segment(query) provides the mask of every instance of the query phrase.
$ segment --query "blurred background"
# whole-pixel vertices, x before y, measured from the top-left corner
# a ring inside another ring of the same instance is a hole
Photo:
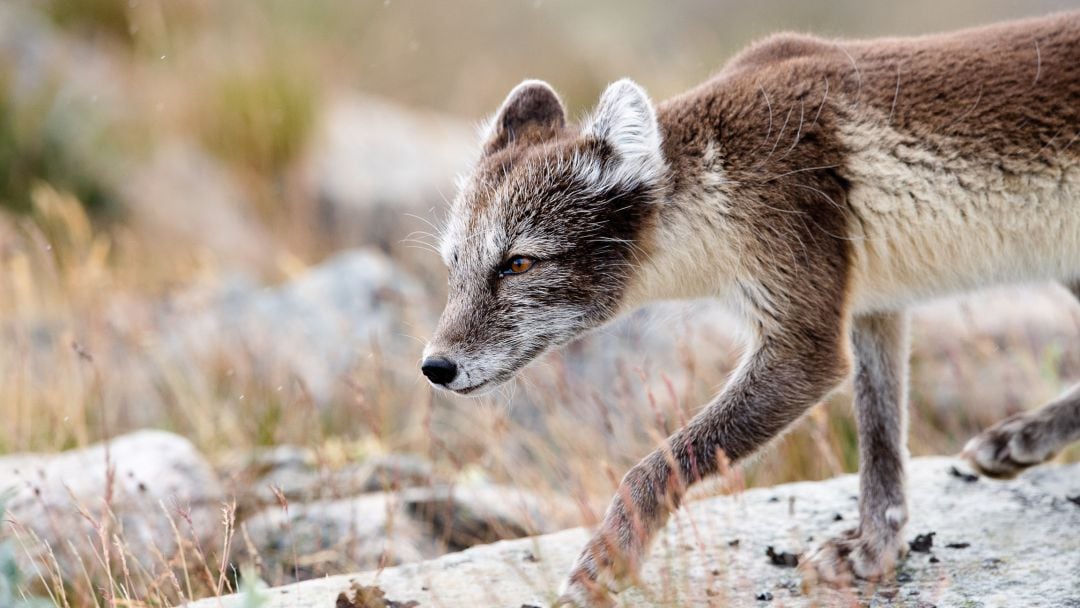
[[[164,605],[229,591],[242,584],[241,567],[271,583],[398,563],[501,538],[595,522],[624,471],[697,410],[721,385],[742,351],[731,320],[709,303],[658,306],[550,355],[498,395],[474,401],[434,395],[416,371],[419,352],[443,304],[444,268],[432,249],[458,176],[478,153],[476,126],[522,78],[546,78],[561,92],[573,117],[585,114],[607,82],[629,75],[659,100],[699,83],[746,43],[780,29],[850,37],[927,33],[1080,6],[1065,0],[869,3],[858,1],[524,1],[500,2],[113,0],[8,0],[0,8],[0,493],[6,512],[0,544],[0,604],[88,606],[124,598],[131,605]],[[1003,417],[1042,404],[1080,375],[1080,308],[1055,286],[1040,285],[930,304],[915,315],[911,441],[913,454],[955,453],[970,436]],[[857,454],[849,391],[821,405],[759,458],[710,492],[856,471]],[[108,437],[127,440],[107,452],[92,446]]]

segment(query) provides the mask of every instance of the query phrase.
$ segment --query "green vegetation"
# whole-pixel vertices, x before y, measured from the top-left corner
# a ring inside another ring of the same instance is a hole
[[[0,208],[25,213],[31,209],[31,193],[38,184],[47,183],[73,193],[92,213],[116,208],[115,194],[99,171],[101,157],[107,155],[110,147],[96,127],[94,110],[72,100],[64,100],[59,95],[59,84],[47,82],[17,102],[11,86],[11,76],[0,69]]]
[[[249,72],[230,72],[216,78],[204,104],[198,111],[202,118],[200,135],[206,147],[231,164],[267,178],[276,178],[295,161],[309,137],[314,120],[315,102],[314,85],[306,79],[302,70],[288,69],[281,59],[268,62],[268,66]]]
[[[7,608],[50,608],[55,605],[50,599],[28,595],[25,589],[25,578],[19,567],[15,557],[15,542],[11,539],[0,536],[0,606]],[[11,497],[0,487],[0,522],[4,522],[5,510],[5,504]]]
[[[45,0],[46,10],[58,25],[92,34],[104,34],[128,41],[133,40],[132,24],[130,17],[131,7],[136,4],[125,0]]]
[[[266,592],[267,587],[266,583],[259,578],[256,570],[252,567],[245,567],[241,573],[241,582],[239,593],[243,599],[242,608],[261,608],[267,604],[269,598]]]

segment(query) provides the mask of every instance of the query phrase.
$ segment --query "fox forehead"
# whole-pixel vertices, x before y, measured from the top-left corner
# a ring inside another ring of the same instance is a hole
[[[440,251],[447,266],[497,264],[507,255],[559,253],[623,264],[656,210],[653,204],[663,197],[667,167],[660,147],[661,137],[656,113],[644,90],[627,79],[611,84],[602,95],[595,111],[579,126],[568,126],[562,102],[547,83],[527,80],[513,89],[486,129],[483,152],[474,170],[465,180],[454,201]]]
[[[440,252],[446,265],[451,266],[465,253],[470,257],[495,258],[516,253],[544,256],[558,252],[561,233],[575,225],[585,227],[588,214],[587,206],[583,204],[596,194],[604,153],[587,142],[562,141],[533,146],[529,149],[509,151],[481,161],[473,173],[460,181],[447,226],[441,242]]]

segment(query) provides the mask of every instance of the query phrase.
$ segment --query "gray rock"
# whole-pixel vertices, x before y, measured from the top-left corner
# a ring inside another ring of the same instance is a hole
[[[34,145],[17,151],[23,154],[35,154],[34,149],[46,150],[52,175],[35,177],[46,178],[54,185],[84,196],[105,197],[104,203],[113,203],[117,188],[126,176],[125,165],[131,158],[119,141],[130,128],[128,124],[135,104],[122,69],[100,45],[86,43],[78,38],[66,36],[31,4],[5,2],[0,5],[0,56],[5,57],[5,79],[0,91],[6,112],[14,115],[18,125],[17,137],[27,138]]]
[[[240,563],[258,558],[268,579],[276,581],[302,580],[348,570],[391,566],[433,557],[479,544],[554,530],[568,521],[567,508],[539,498],[527,492],[503,486],[477,484],[462,486],[413,487],[399,493],[379,492],[343,499],[319,500],[305,504],[268,507],[242,522],[250,545],[236,546],[233,559]]]
[[[341,376],[354,365],[369,358],[376,349],[387,360],[413,359],[420,347],[404,333],[417,322],[411,315],[426,311],[424,293],[419,284],[385,255],[368,249],[342,252],[281,286],[252,290],[225,290],[220,297],[191,312],[180,311],[161,324],[170,330],[163,343],[171,362],[197,374],[201,364],[221,356],[251,365],[254,374],[268,377],[284,373],[297,379],[318,404],[345,387]],[[414,367],[399,370],[411,383],[416,380]],[[385,381],[393,381],[391,368]]]
[[[356,477],[360,480],[361,491],[365,492],[388,491],[417,487],[428,486],[435,482],[436,478],[432,464],[424,458],[414,454],[387,454],[370,457],[363,462]]]
[[[336,498],[348,498],[364,493],[398,490],[432,484],[435,478],[432,464],[421,456],[410,454],[388,454],[371,456],[361,462],[332,467],[320,462],[313,450],[297,446],[284,445],[249,453],[234,455],[223,469],[223,475],[231,492],[246,506],[262,506],[278,503],[282,497],[290,503]]]
[[[50,548],[66,580],[82,580],[81,560],[90,570],[96,569],[101,552],[98,525],[112,535],[122,541],[129,558],[149,565],[173,556],[177,549],[171,518],[186,540],[206,543],[220,532],[221,509],[226,499],[214,471],[188,440],[169,433],[158,431],[138,431],[88,448],[56,454],[18,454],[0,458],[0,493],[9,492],[4,520],[0,524],[3,533],[18,539],[20,565],[23,572],[51,571]]]
[[[305,504],[290,505],[287,509],[271,506],[242,523],[252,546],[238,546],[233,558],[239,562],[252,561],[251,548],[255,551],[263,566],[263,575],[274,582],[302,580],[352,569],[372,569],[435,557],[443,552],[423,525],[409,517],[401,501],[391,494],[378,493],[348,499],[321,501]]]
[[[560,500],[543,499],[529,492],[513,487],[490,484],[472,484],[457,486],[436,486],[424,488],[414,488],[402,494],[402,500],[411,516],[428,525],[433,536],[453,550],[457,550],[505,539],[512,539],[560,529],[575,520],[572,510]]]
[[[1012,482],[965,482],[949,474],[950,466],[963,466],[949,458],[917,458],[910,463],[911,519],[906,533],[910,540],[918,533],[936,532],[933,554],[912,553],[900,566],[898,582],[878,585],[863,584],[853,591],[813,587],[803,590],[799,570],[772,566],[765,555],[766,547],[803,554],[855,521],[857,480],[854,476],[751,490],[734,497],[719,496],[700,499],[682,509],[658,540],[643,575],[643,585],[622,595],[623,606],[766,606],[757,596],[771,593],[775,605],[792,606],[954,606],[1068,606],[1080,601],[1080,517],[1080,509],[1061,494],[1080,492],[1080,464],[1037,470],[1037,484],[1024,477]],[[431,561],[374,572],[337,576],[272,590],[266,608],[321,608],[334,605],[335,597],[353,584],[378,585],[391,601],[418,601],[420,606],[508,607],[526,605],[547,606],[588,535],[583,528],[554,534],[478,547]],[[242,605],[235,595],[220,601],[225,608]],[[194,603],[195,608],[219,607],[218,599]],[[949,543],[971,543],[964,549],[946,548]],[[833,521],[836,513],[844,515],[844,521]]]
[[[318,464],[314,451],[307,448],[290,445],[282,445],[269,448],[230,455],[225,458],[225,464],[221,470],[222,477],[231,495],[236,496],[239,503],[248,508],[273,504],[280,500],[279,495],[289,502],[303,502],[319,497],[325,478],[324,472]]]
[[[248,269],[266,267],[266,261],[274,258],[274,242],[257,218],[251,217],[252,207],[246,200],[241,187],[221,163],[198,148],[193,142],[173,141],[158,146],[146,161],[134,164],[121,183],[121,191],[132,227],[150,240],[157,238],[172,242],[180,241],[198,247],[214,257],[215,263],[227,269]]]
[[[323,112],[320,126],[310,146],[303,173],[307,189],[315,194],[320,203],[320,222],[327,232],[347,242],[362,242],[389,249],[414,230],[431,230],[430,226],[409,217],[410,213],[434,221],[431,210],[443,207],[454,190],[454,179],[479,152],[476,133],[464,123],[444,116],[408,110],[373,97],[352,96],[335,99]]]

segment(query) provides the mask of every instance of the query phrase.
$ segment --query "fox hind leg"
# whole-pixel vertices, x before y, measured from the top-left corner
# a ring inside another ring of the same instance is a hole
[[[860,472],[859,523],[857,528],[825,543],[811,558],[809,574],[831,584],[850,584],[853,578],[876,580],[890,576],[905,548],[901,533],[907,520],[904,471],[906,457],[908,345],[906,313],[861,315],[853,320],[852,341],[855,358],[854,390],[860,453]]]
[[[990,477],[1010,478],[1030,467],[1047,461],[1071,443],[1080,440],[1080,385],[1076,385],[1040,409],[1015,415],[1000,422],[969,441],[962,453],[978,471]],[[1080,300],[1080,280],[1065,285]]]

